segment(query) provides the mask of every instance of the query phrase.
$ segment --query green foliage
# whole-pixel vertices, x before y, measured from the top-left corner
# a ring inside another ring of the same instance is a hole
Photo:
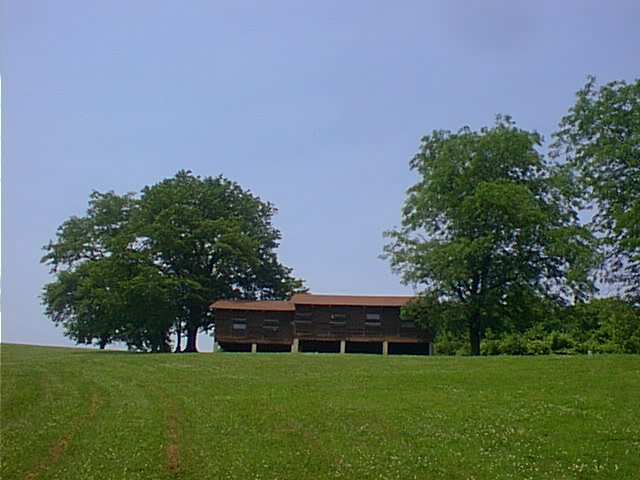
[[[526,341],[520,335],[516,334],[507,334],[504,338],[502,343],[500,347],[500,354],[517,355],[524,355],[528,353]]]
[[[445,330],[443,329],[438,332],[435,345],[435,355],[463,355],[469,351],[468,346],[468,342],[463,335],[453,333],[449,330]]]
[[[561,332],[552,332],[549,339],[550,347],[551,351],[555,353],[561,352],[564,353],[569,353],[574,346],[574,342],[569,334]]]
[[[413,299],[402,308],[400,314],[401,320],[415,322],[421,326],[423,330],[427,333],[429,338],[434,338],[447,321],[447,312],[446,306],[442,305],[435,297],[420,296]]]
[[[516,324],[512,324],[510,330],[502,331],[487,330],[481,344],[481,355],[528,355],[610,353],[640,353],[640,308],[621,298],[611,297],[595,299],[572,306],[558,307],[547,312],[547,317],[539,320],[528,328],[516,328]],[[447,330],[445,325],[435,336],[435,352],[439,355],[453,355],[468,354],[470,350],[462,348],[464,339],[462,333]]]
[[[527,347],[527,355],[544,355],[552,353],[549,344],[543,340],[535,339],[531,340],[528,340],[526,345]]]
[[[640,465],[637,447],[640,436],[640,382],[638,357],[623,355],[468,358],[343,355],[240,354],[140,356],[126,353],[1,345],[0,476],[7,479],[167,479],[298,479],[439,479],[444,480],[569,479],[604,478],[612,480],[636,480]]]
[[[409,165],[421,175],[421,180],[409,190],[403,212],[402,229],[385,233],[392,240],[385,248],[385,258],[389,259],[393,270],[402,274],[403,282],[422,286],[428,303],[434,307],[431,312],[423,312],[421,319],[430,328],[447,328],[455,331],[466,330],[469,334],[471,353],[480,354],[480,340],[488,328],[497,331],[509,330],[515,321],[533,322],[536,310],[527,305],[543,305],[553,298],[582,297],[593,291],[588,275],[594,261],[592,236],[577,223],[576,213],[563,193],[562,178],[553,176],[550,167],[536,150],[542,140],[537,133],[518,129],[509,117],[498,117],[495,127],[474,132],[464,127],[456,134],[446,131],[437,131],[423,138],[420,150]]]
[[[575,327],[575,331],[581,333],[583,341],[591,344],[591,350],[622,353],[640,353],[640,308],[616,297],[612,298],[595,299],[588,303],[576,305],[574,314],[578,323]]]
[[[280,264],[275,254],[281,233],[270,224],[276,208],[223,177],[196,177],[182,170],[176,176],[144,189],[139,198],[132,194],[119,196],[112,192],[92,194],[86,216],[70,218],[58,228],[57,241],[49,243],[42,261],[50,266],[57,279],[44,287],[42,298],[46,313],[56,324],[65,327],[65,334],[79,343],[105,345],[114,341],[124,341],[131,347],[145,351],[168,351],[171,330],[186,331],[188,339],[187,351],[195,351],[198,330],[211,328],[214,320],[209,313],[210,302],[223,298],[281,299],[302,288],[302,282],[291,276],[291,269]]]
[[[562,119],[555,137],[553,153],[556,157],[564,156],[571,174],[575,177],[578,191],[573,193],[584,200],[595,203],[597,209],[592,224],[593,229],[603,236],[604,245],[608,247],[609,279],[627,284],[630,295],[640,297],[640,78],[629,84],[623,81],[614,81],[597,88],[594,76],[590,77],[584,87],[577,92],[576,103]]]
[[[50,242],[42,261],[50,265],[57,280],[44,286],[42,298],[46,313],[56,324],[64,327],[66,335],[80,344],[90,344],[95,341],[101,348],[114,341],[122,341],[141,350],[168,351],[168,336],[176,315],[171,293],[171,280],[159,275],[152,256],[147,252],[133,248],[135,235],[130,225],[130,216],[138,204],[132,194],[119,196],[112,192],[104,193],[92,192],[87,215],[81,218],[71,217],[58,228],[57,242]]]
[[[187,331],[188,341],[186,351],[196,351],[197,330],[210,328],[214,323],[209,313],[209,306],[213,300],[235,298],[260,299],[284,299],[302,288],[302,282],[291,276],[291,269],[279,263],[275,250],[282,234],[270,224],[276,207],[244,190],[237,184],[222,177],[196,177],[182,170],[176,176],[144,189],[136,212],[132,221],[142,247],[153,255],[162,273],[176,282],[181,293],[177,298],[182,328]]]

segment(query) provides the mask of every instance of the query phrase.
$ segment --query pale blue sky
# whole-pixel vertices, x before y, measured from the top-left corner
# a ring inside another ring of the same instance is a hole
[[[548,138],[590,73],[601,82],[640,77],[640,1],[618,1],[311,1],[4,0],[0,6],[2,105],[2,341],[54,345],[70,344],[44,315],[38,298],[42,286],[52,278],[40,263],[41,247],[54,237],[57,226],[71,215],[83,215],[91,190],[136,191],[187,168],[202,176],[223,174],[279,207],[274,222],[284,235],[279,256],[316,293],[371,294],[412,294],[378,257],[384,244],[381,232],[398,225],[406,189],[416,180],[407,167],[421,136],[434,130],[491,125],[497,112],[512,115],[520,127],[537,130]]]

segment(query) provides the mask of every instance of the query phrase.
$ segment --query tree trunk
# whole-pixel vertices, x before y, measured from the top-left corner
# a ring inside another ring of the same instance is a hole
[[[176,344],[175,353],[180,353],[182,349],[181,347],[182,339],[182,330],[181,328],[177,328],[176,332],[177,338]]]
[[[482,314],[480,309],[480,305],[483,297],[481,291],[481,273],[477,272],[473,277],[469,300],[471,308],[469,323],[469,333],[471,352],[469,353],[473,356],[480,356],[481,325],[482,321]]]
[[[161,344],[161,352],[164,353],[170,353],[171,351],[171,346],[169,336],[170,335],[166,334],[165,333],[163,342]]]
[[[480,332],[478,328],[470,327],[470,335],[471,355],[476,356],[480,355],[480,343],[481,339]]]
[[[481,340],[480,321],[480,312],[472,312],[469,327],[471,354],[472,356],[476,356],[480,355],[480,344]]]
[[[184,352],[197,353],[197,344],[196,346],[197,339],[198,327],[194,327],[188,326],[187,329],[187,344]]]

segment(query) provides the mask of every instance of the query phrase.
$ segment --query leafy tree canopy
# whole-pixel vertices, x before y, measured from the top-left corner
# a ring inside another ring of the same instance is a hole
[[[558,131],[554,135],[556,140],[553,146],[553,155],[557,157],[563,156],[574,173],[580,196],[585,200],[594,202],[597,208],[592,225],[608,247],[610,272],[609,279],[625,283],[628,287],[628,293],[640,298],[640,78],[629,84],[623,81],[611,82],[597,88],[594,77],[590,77],[584,87],[578,91],[576,103],[562,119]]]
[[[50,266],[57,279],[44,287],[43,297],[46,313],[57,323],[65,327],[65,334],[79,343],[98,343],[101,347],[113,341],[123,341],[142,350],[168,351],[171,331],[187,333],[187,351],[196,351],[197,332],[213,327],[213,320],[208,312],[210,303],[218,299],[242,298],[283,299],[302,288],[302,282],[291,275],[291,269],[282,265],[275,254],[281,233],[270,224],[276,208],[223,177],[198,177],[181,170],[174,177],[143,189],[140,196],[93,192],[85,217],[71,217],[58,228],[57,240],[49,243],[42,261]]]
[[[421,317],[426,326],[436,330],[442,326],[466,330],[469,334],[472,354],[479,354],[480,340],[486,329],[501,330],[513,323],[526,304],[550,296],[557,300],[588,295],[593,290],[587,276],[594,262],[592,239],[588,231],[578,225],[576,214],[563,194],[562,179],[553,175],[550,167],[536,149],[542,143],[539,134],[518,129],[509,117],[498,117],[495,126],[476,132],[465,127],[456,133],[437,131],[423,138],[420,149],[410,163],[411,168],[419,173],[421,180],[409,190],[403,211],[402,228],[385,233],[392,240],[384,249],[394,271],[402,274],[403,282],[424,287],[420,302],[426,305],[430,313]],[[405,316],[416,307],[406,308]]]

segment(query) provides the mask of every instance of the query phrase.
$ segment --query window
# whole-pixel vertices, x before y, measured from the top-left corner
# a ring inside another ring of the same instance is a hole
[[[401,328],[406,329],[411,329],[415,328],[415,323],[412,321],[407,321],[403,320],[402,322],[401,320]]]
[[[296,336],[306,337],[312,336],[313,332],[312,319],[311,313],[296,313],[295,321],[294,326]]]
[[[265,330],[270,330],[275,331],[279,329],[279,320],[277,319],[265,319],[264,322],[263,326]]]
[[[365,325],[370,326],[380,326],[381,322],[381,314],[377,313],[367,313],[365,316]]]
[[[245,319],[235,318],[237,319],[233,319],[233,323],[232,326],[233,330],[246,330],[247,328],[247,324],[246,319]]]
[[[296,326],[297,326],[301,328],[311,328],[311,322],[312,318],[311,313],[296,313],[295,322]]]
[[[310,322],[311,320],[311,313],[296,313],[296,322]]]
[[[332,314],[330,318],[329,327],[331,334],[337,335],[341,335],[345,333],[346,329],[346,314]]]

